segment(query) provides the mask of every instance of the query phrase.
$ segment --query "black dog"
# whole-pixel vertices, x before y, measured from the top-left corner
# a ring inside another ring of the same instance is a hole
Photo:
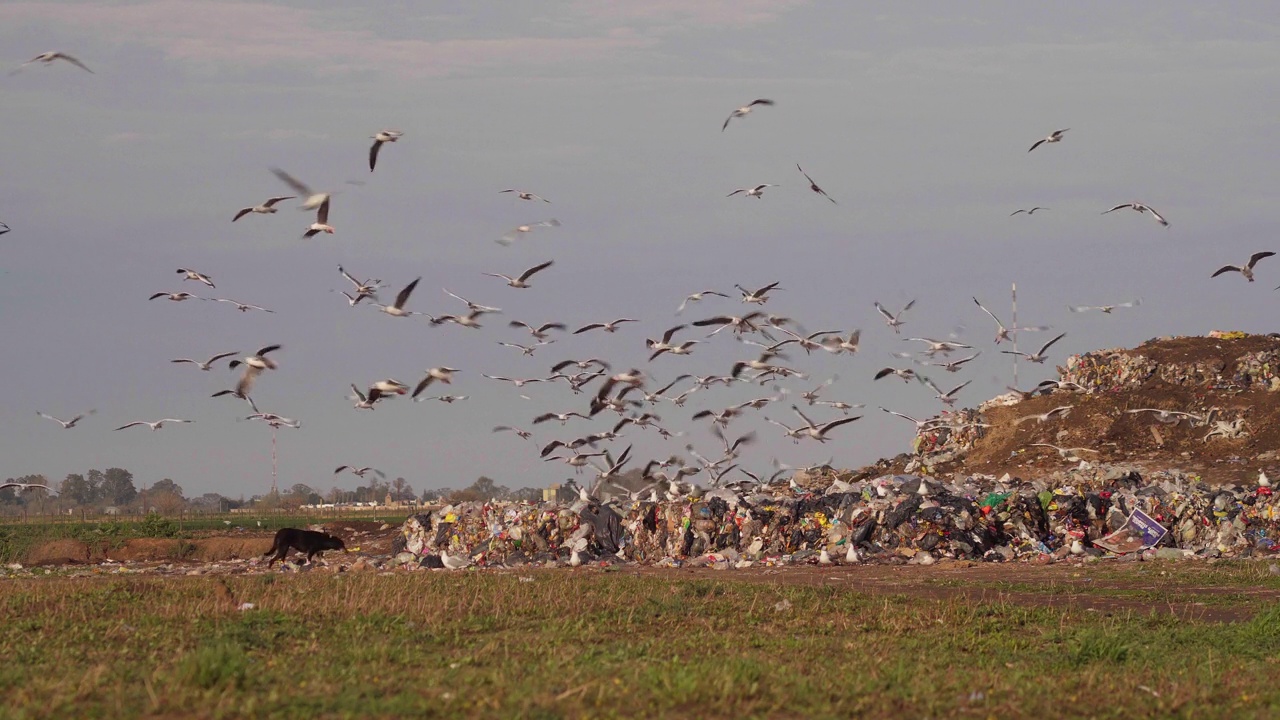
[[[275,536],[273,546],[263,556],[275,554],[268,564],[270,568],[276,560],[284,561],[291,547],[306,554],[308,564],[312,561],[313,556],[320,554],[327,550],[338,550],[347,551],[342,539],[325,533],[293,528],[281,528]]]

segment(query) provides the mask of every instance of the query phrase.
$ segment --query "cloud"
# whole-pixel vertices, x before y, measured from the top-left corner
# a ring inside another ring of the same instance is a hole
[[[598,60],[626,50],[652,46],[658,41],[624,28],[607,28],[590,35],[570,37],[501,37],[439,40],[383,38],[371,30],[335,27],[323,11],[253,2],[215,2],[211,0],[153,0],[127,5],[99,2],[57,4],[28,2],[0,4],[0,21],[11,26],[20,23],[50,23],[158,48],[171,58],[187,62],[245,66],[284,64],[310,65],[318,75],[372,71],[409,77],[444,76],[513,65],[530,66]]]

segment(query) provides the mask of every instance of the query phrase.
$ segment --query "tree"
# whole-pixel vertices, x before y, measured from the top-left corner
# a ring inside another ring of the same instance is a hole
[[[315,492],[313,488],[303,483],[298,483],[293,485],[289,492],[302,497],[307,497]]]
[[[133,476],[129,471],[119,468],[109,468],[103,473],[102,490],[103,499],[117,506],[127,505],[137,497],[137,491],[133,482]]]
[[[175,514],[184,510],[187,504],[181,494],[166,490],[162,490],[157,492],[149,490],[146,495],[149,508],[153,508],[161,514]]]
[[[185,499],[184,490],[171,479],[165,478],[153,484],[147,491],[149,494],[156,493],[169,493],[174,495],[180,499]]]
[[[402,477],[397,477],[392,486],[392,498],[397,502],[401,501],[412,500],[414,497],[414,491],[411,485]]]
[[[73,474],[66,475],[59,488],[59,496],[77,505],[89,505],[96,499],[96,493],[83,474]]]

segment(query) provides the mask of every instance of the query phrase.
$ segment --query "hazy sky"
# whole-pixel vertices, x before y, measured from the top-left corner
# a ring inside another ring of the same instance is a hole
[[[863,420],[835,431],[828,445],[794,444],[760,415],[794,423],[786,402],[736,421],[729,433],[760,432],[741,462],[763,473],[771,460],[853,466],[909,449],[913,426],[876,409],[880,405],[923,417],[942,407],[924,386],[870,377],[906,348],[872,309],[877,300],[894,309],[917,297],[901,336],[960,337],[984,353],[963,373],[928,372],[945,388],[972,377],[960,404],[974,406],[1011,382],[1011,361],[991,343],[995,325],[971,303],[975,294],[1007,321],[1010,283],[1019,283],[1019,320],[1067,332],[1045,366],[1023,366],[1023,387],[1050,376],[1067,354],[1216,329],[1274,331],[1280,259],[1263,260],[1255,283],[1210,272],[1277,245],[1275,142],[1280,116],[1280,6],[1273,3],[812,3],[782,0],[494,3],[216,2],[209,0],[0,3],[0,42],[12,67],[45,50],[68,51],[96,74],[60,62],[2,78],[0,218],[14,229],[0,238],[0,478],[125,466],[141,487],[170,476],[190,493],[257,494],[270,488],[270,429],[241,419],[245,404],[209,394],[234,385],[236,373],[167,362],[280,343],[280,369],[261,378],[253,394],[261,408],[303,421],[279,435],[279,485],[354,486],[356,478],[331,475],[337,464],[374,465],[421,488],[466,485],[482,474],[515,488],[567,478],[564,464],[540,462],[532,445],[490,428],[588,404],[559,383],[515,389],[480,375],[545,376],[554,361],[594,355],[646,370],[662,385],[680,373],[719,374],[759,351],[722,333],[685,356],[646,362],[644,340],[677,323],[751,308],[715,297],[674,317],[686,293],[782,281],[766,308],[815,329],[864,330],[858,356],[788,354],[812,379],[785,383],[797,393],[838,374],[825,398],[866,403]],[[347,306],[337,265],[389,282],[393,292],[422,275],[408,308],[439,315],[464,309],[440,288],[504,309],[476,331]],[[695,393],[684,409],[658,405],[663,424],[689,435],[663,444],[651,431],[628,431],[638,463],[694,445],[711,455],[720,445],[691,414],[774,393],[767,385]],[[229,221],[236,210],[287,190],[267,169],[276,165],[332,191],[334,235],[299,239],[311,217],[286,202],[278,214]],[[348,387],[391,377],[413,385],[428,366],[462,368],[448,392],[471,397],[452,405],[391,400],[371,412],[351,409]],[[627,316],[642,320],[611,335],[566,336],[529,358],[495,343],[529,339],[507,321],[583,323]],[[277,314],[239,313],[226,303],[146,301],[154,291],[181,290],[264,305]],[[604,429],[604,421],[538,425],[538,443]],[[549,258],[557,263],[519,291],[481,272],[517,273]],[[503,247],[493,241],[516,224],[556,217],[563,223]],[[405,131],[368,173],[369,135],[386,127]],[[193,425],[112,432],[125,421],[186,417]],[[1169,229],[1133,211],[1099,212],[1137,199],[1167,216]],[[756,97],[777,101],[720,131],[727,114]],[[1138,299],[1144,304],[1109,316],[1066,308]],[[66,432],[35,411],[68,417],[93,407],[99,414]],[[179,280],[178,266],[212,274],[218,290]],[[841,203],[835,206],[809,191],[796,162]],[[758,183],[776,183],[761,200],[725,195]],[[1026,149],[1055,128],[1072,128],[1062,143]],[[503,188],[533,190],[553,204],[518,201]],[[1008,213],[1034,204],[1050,208],[1031,217]]]

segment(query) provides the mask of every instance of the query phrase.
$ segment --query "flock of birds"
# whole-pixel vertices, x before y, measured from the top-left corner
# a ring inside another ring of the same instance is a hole
[[[510,433],[534,445],[531,456],[545,462],[562,462],[577,475],[591,468],[597,476],[589,488],[571,482],[586,499],[595,497],[631,463],[632,443],[615,456],[610,449],[632,433],[652,432],[669,443],[690,433],[662,418],[685,411],[687,401],[696,396],[703,407],[689,414],[690,423],[703,423],[721,446],[713,458],[683,440],[683,451],[646,462],[641,475],[650,482],[640,491],[625,491],[634,498],[679,497],[695,491],[697,478],[717,490],[741,491],[779,481],[789,467],[775,459],[772,474],[744,467],[740,453],[758,438],[754,430],[729,438],[729,427],[754,413],[794,442],[826,443],[839,430],[863,418],[849,413],[864,405],[823,396],[836,377],[797,390],[795,381],[808,381],[811,374],[795,366],[787,353],[851,355],[861,350],[861,330],[845,328],[810,332],[799,320],[765,310],[780,280],[753,289],[740,284],[691,292],[679,302],[675,315],[714,299],[726,306],[718,313],[669,327],[644,341],[651,370],[634,367],[617,371],[606,358],[565,359],[551,365],[548,372],[522,377],[480,373],[487,381],[523,388],[533,384],[556,385],[583,399],[575,408],[535,413],[525,425],[517,421],[492,427],[494,433]],[[900,342],[922,344],[918,352],[893,352],[899,362],[876,371],[874,381],[892,376],[928,389],[946,411],[971,379],[944,390],[926,372],[958,373],[982,353],[957,338],[901,337],[915,300],[894,312],[876,301],[874,309]],[[394,319],[424,318],[430,325],[480,330],[488,316],[504,313],[500,307],[477,303],[443,289],[462,306],[455,313],[432,315],[410,307],[421,276],[403,286],[385,304],[382,279],[360,278],[339,264],[337,271],[350,287],[342,291],[350,307],[369,306]],[[208,372],[219,368],[240,369],[235,385],[212,395],[240,399],[252,411],[243,417],[277,428],[300,428],[301,421],[259,409],[251,393],[256,383],[279,368],[273,356],[284,349],[277,343],[244,355],[237,351],[218,352],[205,359],[177,358],[170,361]],[[397,397],[450,404],[467,400],[468,395],[425,394],[429,389],[450,386],[461,369],[441,366],[426,369],[415,384],[391,378],[350,384],[352,408],[371,412]],[[271,170],[291,192],[236,210],[232,223],[254,215],[272,217],[283,203],[298,199],[298,210],[315,213],[302,238],[338,232],[330,218],[334,193],[315,189],[282,169]],[[638,318],[623,317],[571,327],[562,322],[531,324],[512,319],[505,326],[529,335],[524,343],[505,338],[494,341],[533,363],[537,352],[564,337],[627,335]],[[753,351],[718,374],[653,371],[696,353],[706,342],[729,342],[728,337]],[[973,303],[995,323],[994,345],[1016,344],[1018,333],[1050,330],[1046,325],[1009,326],[974,296]],[[545,260],[515,274],[485,273],[514,290],[531,291],[535,277],[554,268],[555,260]],[[195,300],[232,304],[240,312],[273,310],[223,297],[203,297],[187,291],[160,291],[148,299],[176,302]],[[924,420],[881,406],[880,411],[913,422],[917,431],[958,426],[957,416],[946,413]],[[367,165],[373,173],[383,148],[404,138],[402,131],[384,129],[371,136]],[[1033,351],[1000,348],[1000,352],[1040,365],[1066,333],[1059,333]],[[716,402],[717,388],[769,387],[773,392],[741,402]],[[555,218],[518,226],[496,240],[509,247],[525,233],[562,224]],[[762,97],[731,111],[721,130],[776,102]],[[1212,276],[1236,271],[1252,283],[1257,262],[1276,253],[1260,251],[1240,266],[1226,265]],[[1166,229],[1170,222],[1144,202],[1126,202],[1104,211],[1102,215],[1125,209],[1148,215]],[[144,427],[154,430],[193,421],[168,417],[153,421],[137,420],[115,427],[116,431]],[[64,62],[93,73],[84,63],[64,52],[47,52],[23,64]],[[181,280],[216,290],[214,278],[196,268],[177,268]],[[1108,305],[1068,306],[1073,313],[1096,310],[1106,314],[1141,304],[1136,300]],[[530,191],[508,188],[498,192],[541,206],[552,201]],[[779,185],[763,183],[727,193],[761,200],[766,190]],[[833,204],[839,203],[796,163],[810,191]],[[95,412],[91,410],[66,421],[40,411],[39,415],[72,430]],[[1035,142],[1027,152],[1062,142],[1068,129],[1060,129]],[[350,472],[362,478],[374,467],[342,464],[333,473]],[[1070,409],[1065,406],[1028,418],[1045,422]],[[534,441],[534,430],[555,429],[559,437]],[[1040,444],[1068,458],[1083,450]],[[1012,212],[1029,216],[1049,208],[1037,206]],[[963,358],[951,358],[960,351],[974,351]],[[742,311],[726,305],[736,300]],[[0,222],[0,235],[10,229]]]

